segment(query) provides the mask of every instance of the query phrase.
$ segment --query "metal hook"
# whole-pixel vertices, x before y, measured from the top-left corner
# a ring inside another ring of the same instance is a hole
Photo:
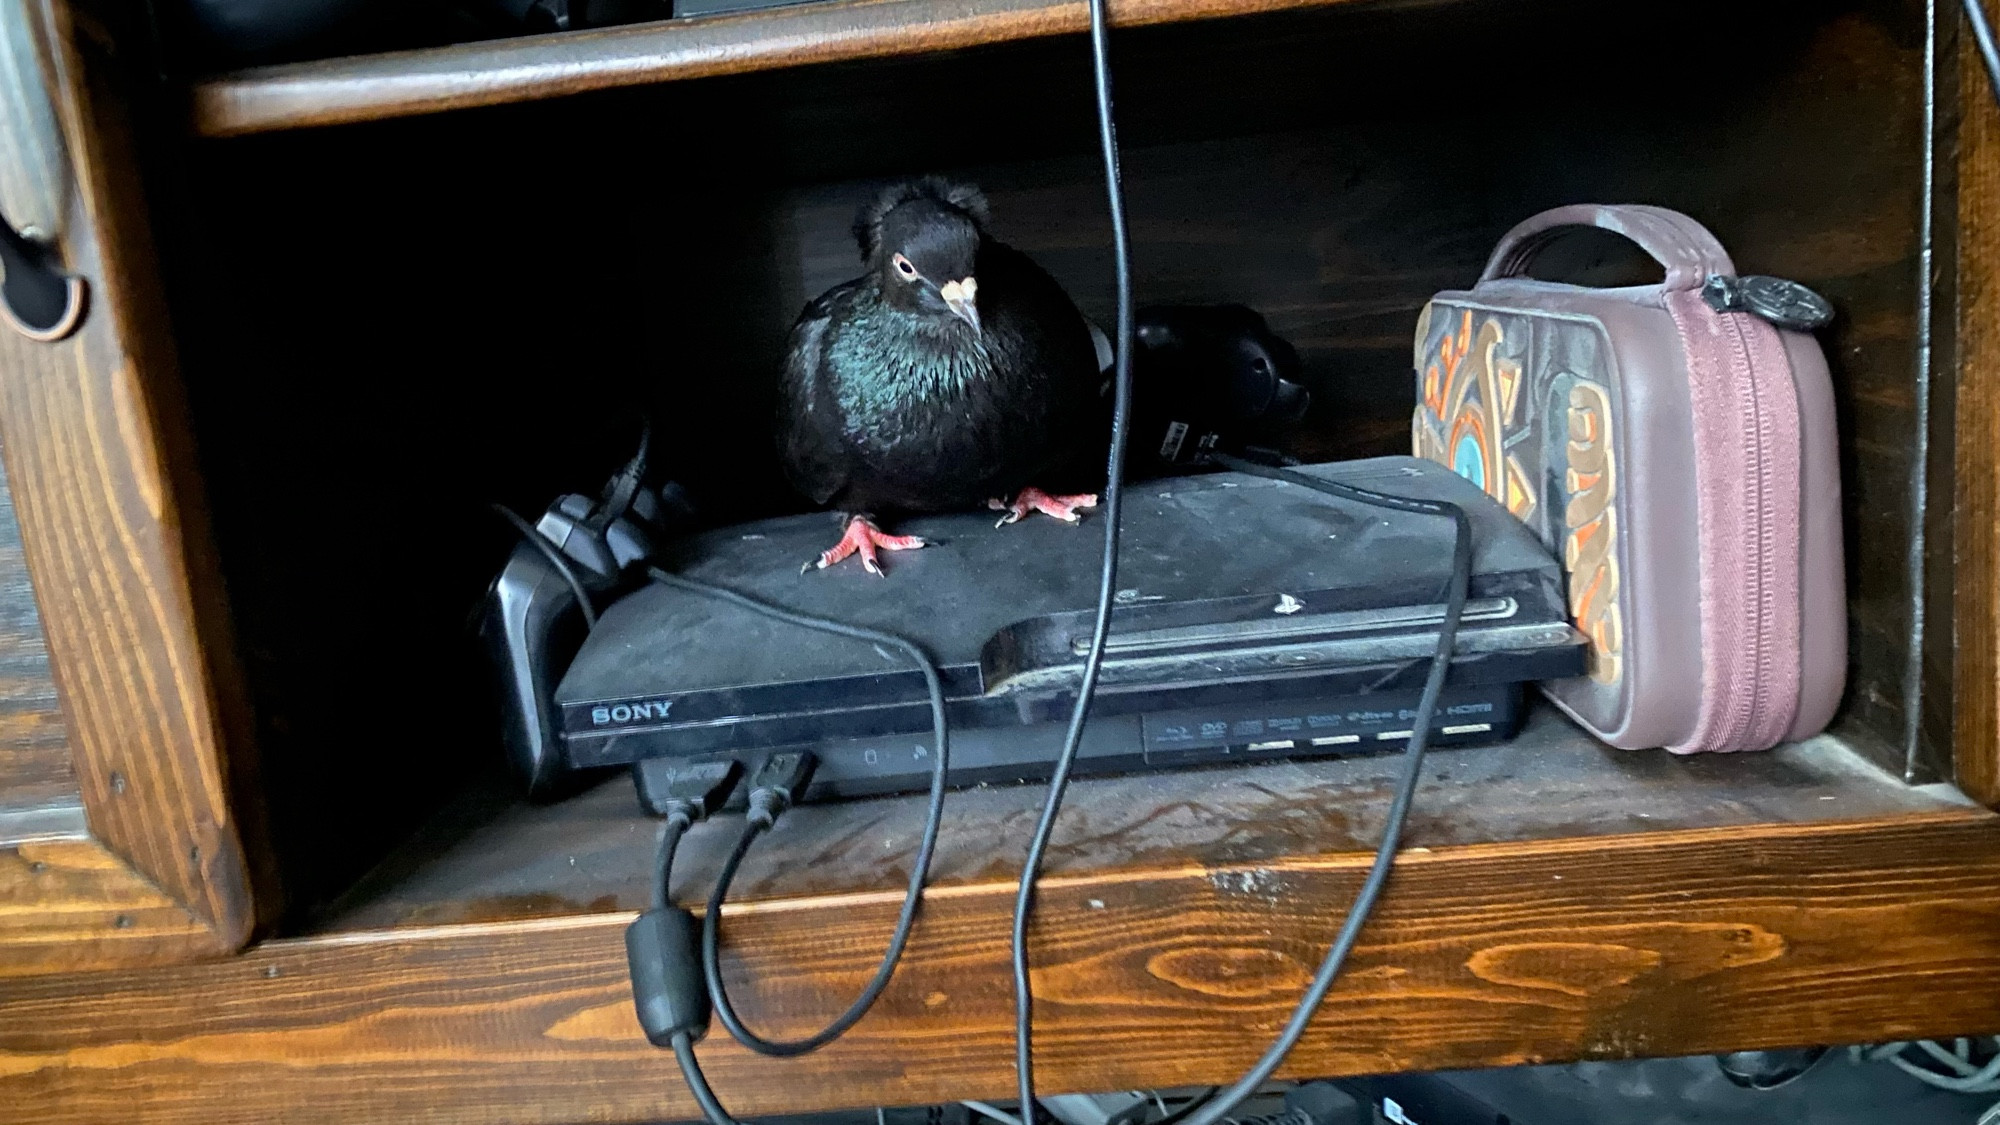
[[[69,336],[81,321],[86,306],[87,286],[83,279],[58,269],[50,249],[25,237],[0,214],[0,318],[30,341],[53,342]]]

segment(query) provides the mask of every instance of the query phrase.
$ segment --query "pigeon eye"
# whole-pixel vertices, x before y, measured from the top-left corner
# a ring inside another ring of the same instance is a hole
[[[905,278],[913,279],[918,276],[918,272],[912,263],[904,256],[898,253],[893,260],[896,269]]]

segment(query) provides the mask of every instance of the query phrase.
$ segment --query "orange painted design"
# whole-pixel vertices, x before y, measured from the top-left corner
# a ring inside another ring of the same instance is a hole
[[[1496,352],[1504,341],[1504,331],[1498,319],[1489,319],[1481,325],[1477,337],[1477,359],[1464,383],[1469,387],[1476,383],[1479,391],[1478,402],[1467,407],[1478,409],[1483,416],[1485,431],[1491,435],[1491,441],[1483,446],[1485,487],[1488,494],[1505,504],[1507,475],[1503,457],[1504,426],[1501,415]],[[1470,315],[1468,311],[1465,324],[1470,325]]]
[[[1439,362],[1429,362],[1425,351],[1435,308],[1434,304],[1426,303],[1419,315],[1413,354],[1413,367],[1424,372],[1421,387],[1421,399],[1423,407],[1435,415],[1442,409],[1443,380]]]
[[[1526,522],[1537,506],[1538,497],[1525,472],[1517,460],[1510,456],[1506,458],[1506,505],[1510,513]]]
[[[1505,339],[1500,321],[1491,318],[1476,325],[1472,310],[1460,310],[1456,331],[1446,331],[1437,342],[1435,359],[1424,367],[1423,404],[1413,422],[1412,445],[1414,455],[1453,467],[1462,442],[1469,434],[1478,453],[1482,488],[1517,514],[1524,517],[1536,507],[1537,495],[1517,466],[1511,466],[1503,448],[1504,424],[1501,411],[1503,396],[1499,376],[1504,369],[1517,395],[1520,379],[1520,365],[1495,356]],[[1429,305],[1420,316],[1420,328],[1427,334],[1433,310]]]
[[[1588,674],[1599,683],[1617,683],[1622,675],[1622,613],[1619,606],[1620,569],[1617,558],[1616,465],[1610,438],[1610,402],[1604,390],[1592,384],[1576,383],[1569,392],[1567,456],[1564,561],[1569,577],[1569,607],[1575,624],[1590,640]]]
[[[1421,404],[1412,417],[1412,449],[1417,456],[1479,476],[1485,490],[1525,523],[1538,524],[1543,503],[1559,500],[1536,475],[1543,470],[1537,414],[1564,407],[1538,398],[1544,392],[1526,387],[1530,374],[1522,360],[1503,355],[1509,320],[1494,315],[1476,322],[1473,309],[1443,310],[1425,305],[1412,357],[1422,373]],[[1588,674],[1601,683],[1617,683],[1623,675],[1623,643],[1618,523],[1615,505],[1618,484],[1609,393],[1597,384],[1579,380],[1569,390],[1566,415],[1567,441],[1560,511],[1547,512],[1548,534],[1559,548],[1568,577],[1568,607],[1577,628],[1590,639]],[[1458,315],[1437,328],[1437,340],[1431,340],[1433,316]],[[1519,439],[1510,452],[1509,438]]]
[[[1593,614],[1596,597],[1603,584],[1604,578],[1602,572],[1591,576],[1580,592],[1573,592],[1571,600],[1572,611],[1578,620],[1594,620]]]
[[[1495,363],[1496,375],[1499,386],[1501,405],[1500,413],[1505,422],[1511,425],[1515,421],[1520,389],[1522,382],[1522,370],[1519,363],[1511,360],[1500,360]]]

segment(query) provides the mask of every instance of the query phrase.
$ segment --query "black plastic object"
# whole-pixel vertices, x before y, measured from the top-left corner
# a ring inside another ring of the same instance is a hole
[[[748,783],[750,807],[754,813],[761,808],[773,816],[784,811],[803,797],[818,765],[817,757],[810,752],[785,751],[767,755],[750,776]]]
[[[63,339],[76,329],[84,313],[87,289],[82,279],[60,271],[49,249],[22,236],[5,217],[0,217],[0,296],[5,305],[0,309],[11,327],[32,340],[47,342]]]
[[[700,924],[687,909],[671,905],[643,912],[628,928],[625,937],[629,969],[637,1017],[650,1042],[657,1047],[669,1047],[676,1036],[684,1035],[696,1042],[705,1034],[712,1012],[699,958]]]
[[[1780,328],[1798,331],[1812,331],[1824,327],[1834,319],[1834,309],[1826,299],[1803,285],[1784,279],[1760,275],[1732,276],[1717,274],[1707,278],[1701,291],[1704,301],[1717,311],[1746,311]]]
[[[1388,513],[1231,472],[1136,485],[1126,515],[1123,578],[1084,754],[1113,769],[1249,757],[1399,749],[1441,616],[1435,601],[1451,559],[1449,530],[1433,517]],[[907,636],[933,656],[944,683],[952,725],[954,781],[1034,777],[1056,743],[1038,726],[1066,719],[1090,633],[1096,538],[1049,519],[996,529],[982,512],[912,519],[897,528],[933,539],[933,546],[895,556],[886,579],[838,568],[799,575],[796,561],[818,549],[833,524],[826,516],[789,517],[707,533],[673,545],[663,567],[796,610]],[[899,657],[847,644],[686,591],[649,585],[611,605],[558,688],[566,762],[579,769],[663,756],[744,755],[807,746],[823,759],[815,793],[853,794],[922,787],[932,722],[924,680]],[[1560,568],[1526,529],[1472,484],[1429,462],[1388,457],[1303,470],[1388,492],[1452,501],[1470,510],[1476,536],[1475,577],[1446,705],[1436,726],[1446,744],[1508,735],[1521,682],[1580,673],[1581,640],[1565,619]]]
[[[743,775],[742,764],[732,759],[691,763],[683,759],[651,759],[634,764],[635,783],[642,809],[653,817],[667,817],[679,804],[689,810],[691,820],[703,819],[720,810],[735,791]]]
[[[673,0],[151,0],[164,52],[185,70],[227,69],[515,35],[557,32],[673,18]]]
[[[1301,366],[1294,347],[1271,331],[1263,316],[1242,305],[1152,307],[1139,311],[1136,327],[1133,456],[1165,466],[1191,466],[1212,450],[1239,451],[1247,434],[1267,439],[1277,430],[1304,417],[1311,396],[1297,380]]]
[[[1829,1048],[1821,1046],[1806,1048],[1732,1052],[1716,1056],[1717,1067],[1728,1081],[1741,1088],[1762,1091],[1775,1090],[1796,1081],[1810,1071],[1828,1054]]]
[[[1414,1074],[1335,1080],[1333,1084],[1369,1107],[1373,1121],[1385,1125],[1525,1125],[1441,1076]]]
[[[1369,1125],[1363,1119],[1363,1107],[1354,1097],[1330,1081],[1321,1080],[1299,1084],[1283,1094],[1285,1110],[1284,1119],[1304,1125]],[[1238,1118],[1247,1125],[1251,1119]],[[1164,1120],[1153,1125],[1168,1125]]]
[[[499,28],[531,33],[575,30],[670,18],[675,14],[671,0],[461,0],[460,7],[469,14]]]
[[[1084,732],[1075,767],[1076,776],[1097,776],[1319,757],[1352,757],[1394,754],[1405,749],[1419,697],[1414,690],[1314,697],[1268,705],[1200,706],[1140,715],[1093,717]],[[918,792],[928,786],[935,748],[930,732],[818,741],[812,746],[819,763],[806,797],[818,801]],[[1065,723],[951,729],[951,786],[1037,782],[1049,777],[1053,752],[1063,739]],[[1454,686],[1443,693],[1430,744],[1439,748],[1474,746],[1512,738],[1525,715],[1523,687],[1519,682]],[[1550,653],[1552,665],[1570,658],[1567,652]]]
[[[573,576],[586,596],[603,599],[633,585],[627,569],[654,557],[658,541],[690,520],[692,513],[677,485],[669,484],[656,491],[642,485],[647,450],[642,450],[607,486],[597,501],[577,493],[562,497],[536,522],[534,530],[567,565],[567,576],[540,546],[519,542],[489,589],[479,630],[499,679],[502,739],[514,767],[533,796],[548,795],[562,772],[553,692],[588,631]]]
[[[195,68],[237,67],[324,57],[408,45],[413,30],[434,20],[442,6],[441,0],[152,0],[161,31],[171,38],[171,51]]]
[[[685,18],[726,14],[736,12],[787,7],[816,0],[673,0],[673,10],[676,18]]]

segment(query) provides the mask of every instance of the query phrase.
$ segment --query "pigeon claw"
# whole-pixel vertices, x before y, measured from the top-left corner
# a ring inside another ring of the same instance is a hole
[[[1079,510],[1094,509],[1099,500],[1095,494],[1053,495],[1033,487],[1021,489],[1012,502],[999,499],[988,500],[988,508],[1004,513],[995,526],[1002,527],[1019,521],[1033,510],[1072,524],[1080,522]]]
[[[858,553],[865,571],[878,576],[885,575],[877,550],[898,551],[919,549],[930,544],[920,537],[887,535],[870,520],[862,517],[849,519],[841,539],[831,548],[802,565],[801,573],[832,566]]]

